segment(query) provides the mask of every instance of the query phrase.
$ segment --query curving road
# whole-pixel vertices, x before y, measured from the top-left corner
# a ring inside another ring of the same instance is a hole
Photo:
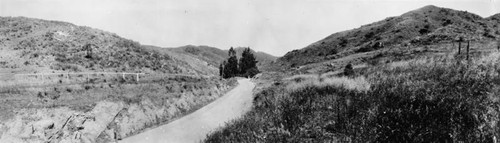
[[[231,120],[239,117],[248,111],[252,105],[252,91],[255,86],[249,79],[239,79],[238,81],[239,85],[218,99],[206,106],[188,115],[170,123],[124,139],[119,143],[191,143],[203,141],[207,134],[222,126],[227,122]]]

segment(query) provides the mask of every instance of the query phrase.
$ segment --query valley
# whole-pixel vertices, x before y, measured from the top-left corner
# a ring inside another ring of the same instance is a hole
[[[470,12],[429,5],[352,29],[331,34],[305,47],[287,52],[284,56],[278,57],[246,47],[219,47],[189,45],[177,47],[163,47],[152,45],[145,45],[110,32],[64,22],[22,17],[0,17],[0,143],[45,142],[254,142],[496,142],[500,135],[500,33],[500,14],[483,17]],[[243,61],[245,52],[251,55],[250,61]],[[254,67],[245,67],[247,62]]]

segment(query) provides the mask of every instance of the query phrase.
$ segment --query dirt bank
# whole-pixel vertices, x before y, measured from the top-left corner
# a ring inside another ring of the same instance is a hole
[[[104,100],[91,105],[89,110],[77,110],[64,106],[45,108],[22,108],[14,109],[11,118],[4,121],[0,121],[0,143],[51,142],[112,142],[141,132],[145,129],[161,125],[170,122],[195,110],[218,98],[232,88],[234,84],[218,82],[208,82],[198,81],[190,84],[186,83],[181,85],[171,84],[167,84],[163,85],[159,84],[137,85],[133,84],[127,85],[114,89],[124,93],[113,92],[111,96]],[[139,85],[141,92],[135,90]],[[133,91],[127,90],[129,85]],[[98,92],[91,92],[95,94],[103,94]],[[83,96],[80,93],[73,96]]]

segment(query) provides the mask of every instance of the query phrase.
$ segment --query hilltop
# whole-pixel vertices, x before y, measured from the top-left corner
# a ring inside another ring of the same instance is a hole
[[[411,54],[405,54],[405,52],[420,49],[429,45],[437,45],[445,43],[450,43],[461,38],[472,41],[483,41],[494,40],[500,36],[500,14],[485,18],[472,13],[429,5],[403,14],[399,16],[389,17],[383,20],[362,26],[358,28],[335,33],[307,46],[301,49],[291,51],[277,60],[277,67],[296,68],[308,68],[318,64],[318,63],[344,65],[349,62],[358,63],[363,63],[378,57],[382,57],[391,59],[395,53],[404,56],[411,56]],[[422,49],[418,51],[409,53],[421,53]],[[445,50],[443,49],[433,49],[436,50]],[[346,58],[350,59],[342,60]]]

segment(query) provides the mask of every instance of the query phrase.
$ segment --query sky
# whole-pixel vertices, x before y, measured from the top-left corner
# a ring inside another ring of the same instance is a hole
[[[115,33],[125,38],[134,40],[146,45],[153,45],[163,47],[177,47],[187,45],[205,45],[225,49],[232,47],[249,47],[257,51],[262,51],[275,56],[282,56],[289,51],[303,48],[334,33],[355,28],[393,16],[398,16],[406,12],[428,5],[432,5],[471,12],[483,17],[487,17],[500,12],[500,0],[0,0],[0,16],[22,16],[26,17],[69,22],[81,26],[87,26]]]

